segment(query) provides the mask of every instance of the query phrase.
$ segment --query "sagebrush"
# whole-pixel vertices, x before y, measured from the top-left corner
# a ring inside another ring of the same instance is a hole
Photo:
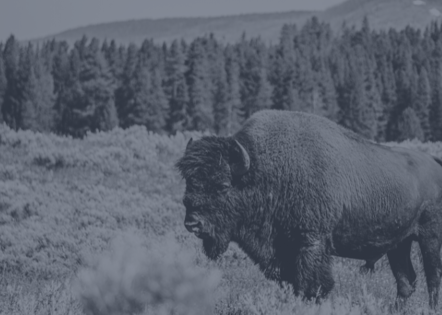
[[[329,301],[319,306],[305,303],[293,297],[287,289],[265,279],[256,266],[233,244],[217,263],[208,261],[202,253],[200,243],[186,231],[183,225],[184,211],[181,201],[184,185],[173,166],[182,154],[188,139],[202,137],[199,133],[181,133],[171,136],[153,134],[140,127],[88,135],[82,140],[24,131],[13,131],[3,125],[0,129],[0,262],[0,314],[7,314],[124,314],[196,314],[200,312],[226,314],[386,314],[395,296],[394,281],[385,258],[378,262],[374,275],[361,275],[358,271],[361,261],[335,259],[336,288]],[[409,314],[426,311],[427,297],[418,252],[414,247],[413,260],[418,272],[418,287],[409,304]],[[419,149],[442,158],[442,143],[422,143],[418,141],[407,141],[399,144],[390,143]]]

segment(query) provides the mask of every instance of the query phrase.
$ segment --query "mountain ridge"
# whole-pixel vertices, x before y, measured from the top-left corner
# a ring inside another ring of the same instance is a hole
[[[438,16],[432,16],[431,9],[442,13],[442,1],[432,0],[347,0],[347,1],[327,9],[320,18],[331,23],[332,28],[336,29],[340,27],[344,21],[349,25],[360,25],[364,16],[368,17],[371,27],[375,29],[390,29],[388,28],[402,29],[408,26],[422,29],[429,24],[433,20],[441,20],[442,14]]]
[[[146,39],[152,39],[156,42],[170,42],[175,39],[182,39],[190,41],[197,37],[212,33],[219,41],[234,42],[240,39],[244,32],[248,38],[260,36],[266,43],[275,43],[279,40],[280,30],[284,24],[296,24],[301,27],[311,17],[316,16],[322,21],[329,23],[334,31],[338,31],[344,22],[348,25],[360,26],[364,15],[368,17],[371,27],[375,29],[385,29],[392,28],[401,29],[408,25],[418,28],[423,28],[433,20],[442,20],[442,1],[430,0],[349,0],[322,11],[294,11],[263,13],[254,13],[205,17],[169,17],[153,19],[136,19],[94,24],[71,29],[30,41],[39,42],[54,38],[72,43],[85,35],[90,38],[95,37],[101,40],[115,40],[118,44],[139,43]]]
[[[118,43],[125,44],[132,42],[139,43],[148,38],[152,38],[156,41],[161,42],[170,42],[174,39],[183,39],[188,41],[193,39],[198,36],[202,36],[206,34],[212,33],[219,39],[229,42],[238,40],[244,32],[250,37],[255,37],[259,35],[265,40],[272,40],[279,36],[280,28],[287,23],[303,23],[313,15],[314,11],[288,11],[284,12],[258,13],[218,16],[212,17],[181,17],[150,19],[135,19],[123,21],[109,22],[89,25],[71,29],[55,34],[32,40],[30,41],[43,41],[54,38],[65,40],[72,42],[82,37],[84,33],[87,37],[95,37],[108,40],[115,39]]]

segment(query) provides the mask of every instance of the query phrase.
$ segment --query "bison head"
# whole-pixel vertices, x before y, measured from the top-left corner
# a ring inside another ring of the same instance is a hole
[[[241,192],[237,184],[239,179],[250,169],[250,158],[244,147],[237,141],[231,138],[211,137],[205,137],[196,141],[189,140],[184,155],[177,163],[177,167],[186,182],[186,188],[183,203],[186,209],[186,215],[184,224],[187,230],[202,239],[205,254],[211,259],[216,259],[226,251],[241,218],[237,202]]]

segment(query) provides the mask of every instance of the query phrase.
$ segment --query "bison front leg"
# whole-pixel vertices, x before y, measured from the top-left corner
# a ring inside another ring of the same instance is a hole
[[[331,256],[327,253],[325,241],[320,239],[309,236],[306,241],[299,249],[298,255],[295,260],[295,274],[293,286],[296,294],[301,295],[306,299],[310,300],[315,298],[318,303],[321,298],[325,298],[334,286],[334,282],[331,265],[332,260]]]

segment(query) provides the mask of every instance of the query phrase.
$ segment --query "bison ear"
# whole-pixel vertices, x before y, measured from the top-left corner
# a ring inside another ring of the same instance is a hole
[[[237,140],[233,140],[230,147],[229,154],[229,162],[231,169],[232,175],[239,176],[243,175],[249,170],[250,166],[250,159],[249,155],[245,149]]]
[[[193,138],[190,138],[186,146],[186,150],[187,150],[192,142],[193,142]]]

